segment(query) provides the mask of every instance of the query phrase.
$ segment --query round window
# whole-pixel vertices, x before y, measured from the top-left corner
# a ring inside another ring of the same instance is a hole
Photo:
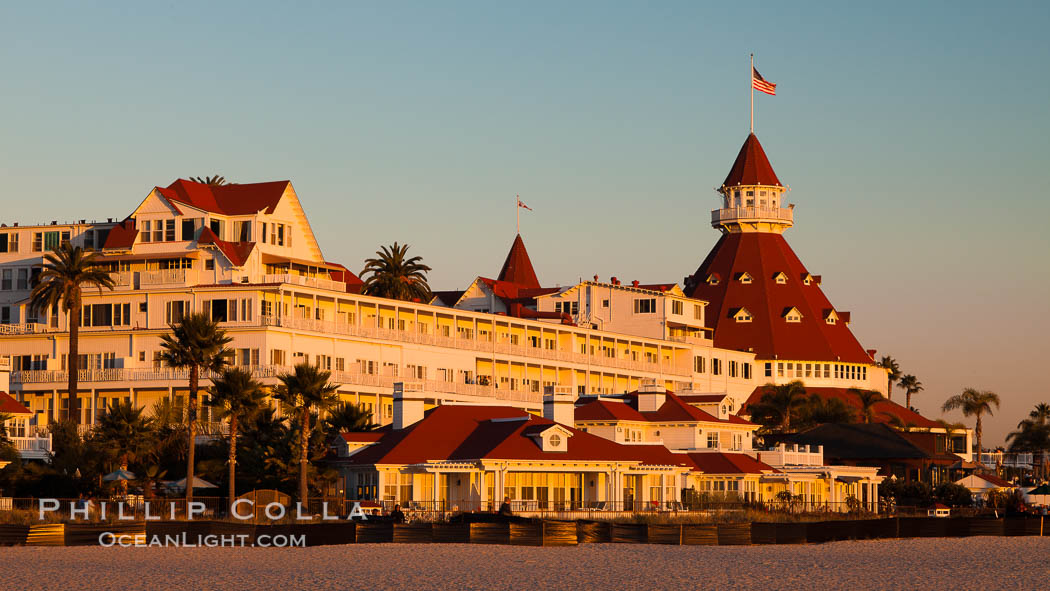
[[[561,442],[561,437],[557,434],[552,434],[549,438],[549,443],[552,447],[556,447],[560,446]]]

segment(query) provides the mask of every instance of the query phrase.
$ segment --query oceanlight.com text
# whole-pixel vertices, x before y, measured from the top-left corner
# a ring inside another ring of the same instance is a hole
[[[263,534],[253,537],[243,534],[217,535],[213,534],[203,535],[190,535],[184,532],[176,535],[158,535],[148,536],[142,533],[134,534],[103,532],[99,537],[99,545],[103,547],[119,547],[123,548],[140,547],[169,547],[190,548],[203,547],[207,548],[226,547],[264,547],[281,548],[306,546],[306,535]]]

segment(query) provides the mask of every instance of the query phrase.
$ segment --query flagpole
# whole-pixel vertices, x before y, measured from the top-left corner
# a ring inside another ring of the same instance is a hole
[[[754,127],[754,93],[753,95],[754,87],[754,58],[752,52],[750,56],[751,62],[751,70],[749,74],[750,104],[751,102],[750,111],[750,131],[753,135]]]
[[[519,204],[520,200],[520,196],[516,194],[515,199],[516,223],[516,234],[520,235],[520,208]]]

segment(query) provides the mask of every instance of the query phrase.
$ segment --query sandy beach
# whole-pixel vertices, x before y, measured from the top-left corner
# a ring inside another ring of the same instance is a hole
[[[556,548],[468,545],[355,545],[286,549],[240,548],[181,548],[17,547],[0,549],[0,589],[238,589],[331,589],[335,588],[414,589],[507,589],[527,587],[573,589],[706,588],[749,588],[776,589],[817,588],[941,589],[1028,588],[1050,579],[1050,538],[1016,537],[982,537],[961,539],[919,539],[840,542],[820,545],[788,546],[715,547],[601,544]]]

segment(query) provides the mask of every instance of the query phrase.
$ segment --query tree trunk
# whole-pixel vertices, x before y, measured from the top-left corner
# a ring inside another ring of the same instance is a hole
[[[300,500],[305,509],[308,502],[308,490],[307,477],[308,455],[309,423],[309,414],[308,407],[303,406],[302,411],[301,426],[300,457],[299,492]]]
[[[906,408],[910,410],[911,406],[910,402],[912,393],[909,389],[907,392],[906,390]]]
[[[980,466],[984,466],[981,462],[982,442],[982,423],[981,416],[978,412],[976,419],[975,430],[977,450],[976,455],[976,463]]]
[[[193,500],[193,490],[195,455],[195,442],[197,415],[197,400],[199,384],[199,367],[195,365],[190,367],[189,378],[189,396],[187,416],[187,424],[189,444],[187,458],[187,471],[185,495],[187,506],[187,513],[189,509],[189,505]]]
[[[892,392],[893,382],[892,378],[888,374],[887,376],[887,396],[890,401],[892,401]]]
[[[71,305],[68,314],[69,340],[67,362],[67,391],[68,399],[67,420],[72,419],[78,426],[80,423],[79,400],[77,394],[78,390],[79,366],[79,330],[81,321],[82,305],[79,292],[71,294]]]
[[[235,488],[236,441],[237,435],[237,417],[234,415],[230,415],[230,437],[228,461],[228,503],[230,507],[230,514],[232,515],[233,504],[236,497]]]

